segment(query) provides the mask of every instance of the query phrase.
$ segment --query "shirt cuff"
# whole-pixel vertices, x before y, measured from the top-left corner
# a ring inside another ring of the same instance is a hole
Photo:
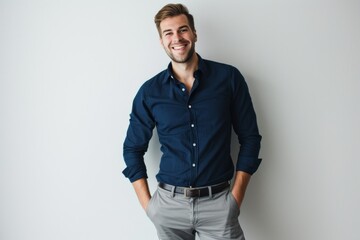
[[[129,178],[130,182],[133,182],[139,179],[144,178],[148,178],[145,166],[143,165],[134,165],[136,166],[126,167],[122,172],[125,177]]]
[[[237,163],[236,168],[237,171],[243,171],[252,175],[253,174],[256,172],[262,160],[263,159],[261,159],[254,157],[248,157],[240,156]]]

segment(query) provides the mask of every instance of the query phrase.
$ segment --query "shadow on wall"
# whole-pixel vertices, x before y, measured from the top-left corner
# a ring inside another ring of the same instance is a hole
[[[259,127],[259,131],[262,137],[260,153],[259,157],[263,159],[258,170],[251,178],[241,210],[240,221],[245,233],[246,237],[250,239],[281,239],[281,234],[278,229],[282,230],[280,227],[275,225],[274,218],[269,207],[269,202],[272,202],[272,192],[265,188],[270,180],[271,181],[273,173],[271,173],[272,169],[268,167],[268,164],[273,158],[270,153],[272,153],[271,149],[275,147],[273,142],[266,140],[269,139],[273,139],[267,119],[265,115],[265,111],[262,106],[267,105],[263,102],[266,100],[261,93],[267,89],[271,89],[271,86],[265,86],[266,82],[256,80],[246,75],[246,81],[249,86],[250,93],[252,98],[257,117]],[[231,156],[235,166],[240,148],[236,133],[233,130],[231,138]]]
[[[145,157],[145,163],[147,167],[148,181],[151,193],[155,191],[157,187],[157,182],[156,177],[155,177],[159,170],[160,159],[162,154],[160,150],[160,145],[158,136],[156,128],[153,131],[153,135],[151,140],[149,144],[148,150],[144,157]]]

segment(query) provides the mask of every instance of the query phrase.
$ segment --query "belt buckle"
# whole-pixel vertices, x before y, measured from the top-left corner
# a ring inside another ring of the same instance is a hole
[[[200,189],[198,188],[184,188],[184,197],[188,198],[195,197],[200,197]]]

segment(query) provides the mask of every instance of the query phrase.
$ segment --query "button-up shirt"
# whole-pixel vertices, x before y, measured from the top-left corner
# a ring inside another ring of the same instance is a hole
[[[197,187],[211,185],[231,180],[234,173],[234,169],[252,174],[256,171],[261,161],[258,157],[261,138],[259,134],[255,113],[247,85],[242,75],[235,67],[203,59],[199,56],[198,70],[194,72],[194,82],[191,91],[187,91],[184,84],[179,81],[173,76],[171,62],[168,68],[144,83],[139,90],[133,102],[132,111],[130,115],[130,122],[123,148],[124,159],[127,166],[122,173],[133,182],[141,178],[147,178],[146,166],[144,162],[144,155],[147,150],[154,128],[156,128],[161,146],[162,155],[160,161],[159,173],[155,176],[159,182],[180,186],[188,186]],[[232,128],[237,135],[240,147],[237,159],[233,162],[230,151]]]

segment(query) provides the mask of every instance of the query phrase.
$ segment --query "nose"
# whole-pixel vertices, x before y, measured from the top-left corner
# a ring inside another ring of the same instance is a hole
[[[180,42],[178,41],[182,40],[182,35],[177,32],[176,31],[173,35],[173,41],[176,42]]]

